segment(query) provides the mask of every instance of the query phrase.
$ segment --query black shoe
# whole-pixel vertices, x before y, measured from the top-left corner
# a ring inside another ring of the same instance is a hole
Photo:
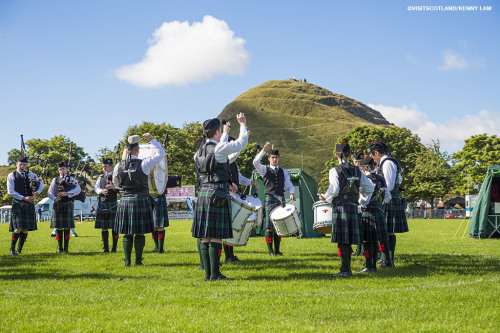
[[[227,257],[224,261],[224,263],[230,263],[234,262],[233,258],[229,257],[228,259]]]
[[[163,250],[158,250],[158,253],[161,254],[165,253],[165,251]]]
[[[143,264],[142,260],[145,258],[141,258],[138,260],[136,259],[134,266],[139,266],[143,265]]]
[[[278,256],[283,256],[283,253],[281,252],[276,252],[275,255]]]
[[[210,281],[223,280],[234,280],[231,278],[229,278],[221,274],[222,275],[220,275],[216,277],[212,277],[211,276]]]
[[[56,234],[55,233],[51,233],[50,236],[51,237],[56,237]]]
[[[199,270],[204,270],[204,267],[200,265],[199,268]]]
[[[116,253],[117,252],[116,248],[111,248],[113,249],[109,252],[113,253]]]
[[[275,256],[275,253],[273,252],[269,252],[269,256]]]
[[[366,267],[361,270],[356,272],[357,273],[368,273],[373,272],[377,269],[372,268],[368,268]]]
[[[348,272],[340,272],[336,274],[333,274],[332,277],[335,278],[341,278],[348,277],[352,275],[352,272],[350,271]]]
[[[211,279],[209,275],[205,275],[205,281],[210,281]]]
[[[18,250],[14,253],[17,254],[21,254],[21,250]]]
[[[79,237],[76,233],[71,235],[73,236],[71,237]]]
[[[58,253],[63,253],[63,249],[61,248],[59,248],[57,252]]]
[[[237,256],[233,256],[232,260],[234,261],[232,262],[241,262],[241,260],[239,260]]]
[[[14,256],[18,254],[14,251],[16,250],[10,250],[9,255],[10,256]]]
[[[64,249],[63,253],[64,252],[65,253],[69,253],[68,249]]]
[[[125,263],[125,267],[127,267],[131,266],[131,260],[124,259]]]
[[[395,267],[393,263],[389,261],[382,261],[382,262],[379,266],[379,268],[393,268]]]
[[[153,253],[157,253],[160,251],[156,248],[151,252]]]

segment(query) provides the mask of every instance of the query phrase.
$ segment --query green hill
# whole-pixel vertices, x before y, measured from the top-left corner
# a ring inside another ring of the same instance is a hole
[[[288,80],[275,80],[266,82],[245,92],[224,108],[218,118],[230,119],[240,112],[245,112],[251,134],[249,142],[264,145],[267,140],[274,145],[274,149],[280,149],[280,165],[285,168],[302,168],[319,182],[325,162],[331,157],[337,138],[357,126],[365,125],[384,126],[391,125],[379,112],[355,100],[342,95],[336,94],[313,84],[290,79]],[[231,136],[238,136],[238,126],[233,126]],[[237,125],[236,120],[232,120],[232,125]]]

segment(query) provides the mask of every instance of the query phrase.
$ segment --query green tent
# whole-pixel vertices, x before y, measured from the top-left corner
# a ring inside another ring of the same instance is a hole
[[[286,169],[294,186],[295,190],[296,202],[289,200],[290,195],[288,191],[285,192],[286,203],[290,203],[295,206],[299,214],[302,224],[300,232],[300,238],[321,237],[324,235],[313,231],[314,215],[312,207],[315,202],[319,200],[317,195],[318,187],[317,182],[309,175],[300,169]],[[255,169],[252,174],[252,180],[256,180],[260,186],[260,191],[257,192],[253,186],[250,187],[250,193],[258,192],[259,199],[264,202],[265,197],[263,181],[258,172]],[[263,234],[260,228],[256,228],[256,234],[258,235]]]
[[[500,169],[500,165],[488,167],[487,173],[482,185],[473,209],[470,221],[469,233],[472,238],[489,238],[493,236],[500,236]]]

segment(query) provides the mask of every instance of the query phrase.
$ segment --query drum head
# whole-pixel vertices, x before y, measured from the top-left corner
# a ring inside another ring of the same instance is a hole
[[[168,171],[167,160],[166,155],[159,163],[150,170],[148,183],[149,189],[149,193],[157,195],[162,195],[165,190],[167,182]],[[143,159],[154,156],[156,149],[150,142],[146,144],[139,144],[140,148],[138,158]]]
[[[252,196],[247,196],[246,199],[249,202],[253,205],[254,205],[256,210],[259,210],[262,206],[262,201],[258,198],[256,198]]]
[[[285,207],[283,207],[279,206],[272,210],[270,214],[271,219],[274,220],[282,220],[290,216],[294,213],[296,209],[294,205],[290,204],[286,204]]]

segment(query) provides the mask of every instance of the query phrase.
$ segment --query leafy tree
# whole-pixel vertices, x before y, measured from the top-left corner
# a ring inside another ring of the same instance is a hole
[[[249,143],[241,152],[236,161],[238,165],[240,173],[247,178],[251,178],[252,173],[254,169],[253,160],[260,151],[256,148],[257,144],[255,143]]]
[[[405,188],[408,192],[413,193],[415,197],[426,201],[434,208],[435,199],[442,198],[450,192],[453,186],[453,171],[447,163],[450,157],[446,152],[441,152],[439,141],[433,142],[426,151],[416,153],[412,153],[410,157],[415,161],[413,169],[409,169],[408,176],[414,181]]]
[[[414,192],[412,188],[414,180],[412,179],[413,175],[408,172],[415,168],[415,160],[414,156],[427,150],[420,142],[420,138],[407,129],[393,126],[384,128],[369,126],[358,126],[339,138],[336,143],[343,141],[350,143],[352,153],[358,150],[365,151],[368,145],[372,142],[380,140],[387,144],[389,151],[395,158],[399,160],[403,169],[403,182],[404,196],[409,202],[418,199],[417,193]],[[321,192],[325,192],[329,185],[328,174],[330,169],[337,165],[338,161],[333,151],[333,155],[331,159],[325,163],[325,169],[321,172],[324,175],[319,184],[319,188]]]
[[[462,150],[452,155],[452,159],[454,163],[455,176],[454,180],[455,186],[455,190],[463,194],[477,194],[486,174],[488,166],[497,165],[500,163],[500,139],[495,135],[489,136],[486,134],[474,135],[467,139]],[[477,184],[477,190],[473,187]]]

